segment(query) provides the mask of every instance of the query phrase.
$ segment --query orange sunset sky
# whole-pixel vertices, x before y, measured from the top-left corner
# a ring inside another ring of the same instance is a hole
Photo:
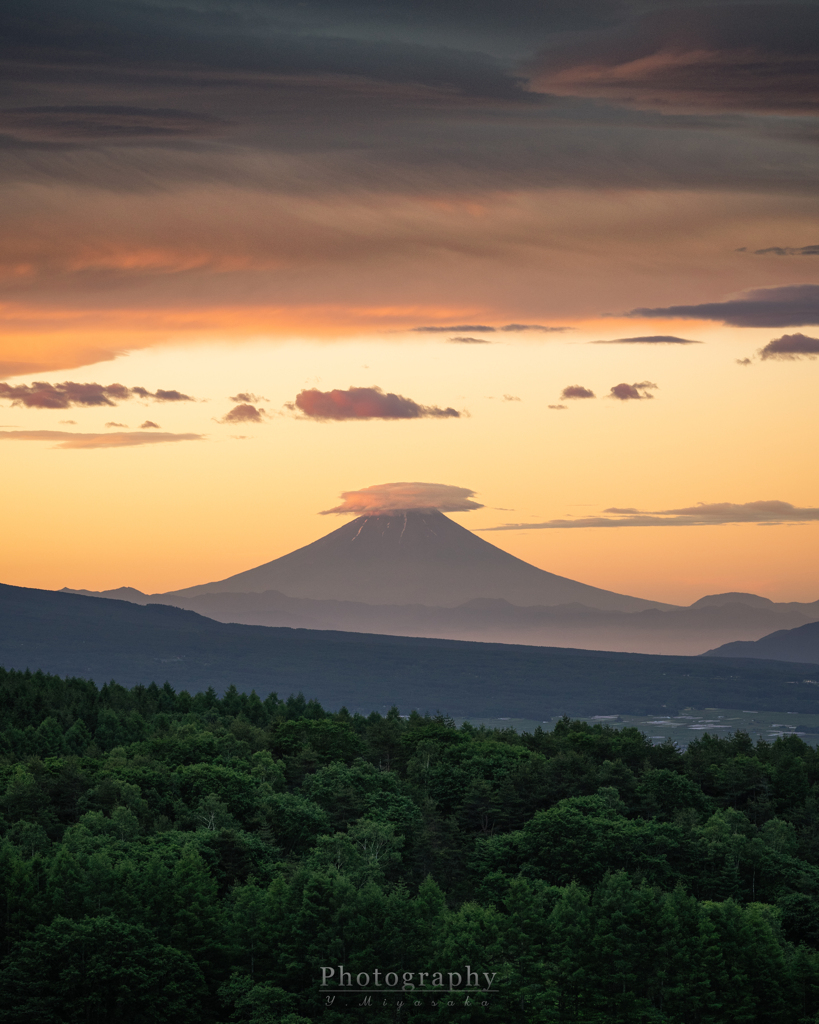
[[[344,491],[390,481],[428,481],[470,488],[484,507],[452,518],[534,565],[606,589],[685,605],[709,592],[750,591],[781,601],[819,599],[819,360],[819,229],[816,68],[819,10],[800,3],[679,3],[410,0],[313,0],[309,3],[102,5],[34,0],[11,24],[0,123],[0,449],[4,487],[1,582],[29,587],[176,589],[228,576],[307,544],[343,521],[317,516]]]

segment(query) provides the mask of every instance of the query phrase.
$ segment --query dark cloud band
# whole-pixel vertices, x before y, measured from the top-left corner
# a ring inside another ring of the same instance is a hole
[[[679,318],[720,321],[729,325],[744,327],[780,327],[819,324],[819,285],[808,284],[748,290],[742,298],[720,302],[652,308],[638,308],[621,315],[646,318]]]
[[[679,345],[704,344],[700,341],[664,335],[656,335],[652,336],[641,336],[591,341],[590,344],[671,344]]]
[[[176,390],[159,389],[153,393],[142,387],[129,388],[119,384],[102,385],[95,383],[66,382],[55,384],[43,382],[35,382],[30,385],[11,385],[0,381],[0,399],[10,400],[13,405],[44,409],[63,409],[75,406],[97,407],[102,406],[112,406],[134,397],[161,402],[180,402],[195,401],[191,397]]]

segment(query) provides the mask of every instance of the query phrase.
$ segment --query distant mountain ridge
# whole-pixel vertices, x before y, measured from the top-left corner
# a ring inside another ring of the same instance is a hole
[[[713,650],[706,652],[707,656],[718,657],[769,659],[780,661],[807,662],[815,662],[819,664],[819,622],[813,622],[795,628],[778,630],[755,641],[729,642]]]
[[[333,711],[344,705],[353,712],[385,711],[395,703],[404,714],[413,708],[465,717],[517,717],[544,720],[558,715],[633,714],[668,714],[686,707],[731,707],[819,713],[819,687],[800,681],[819,673],[819,666],[724,658],[673,657],[323,631],[299,630],[219,623],[182,609],[155,604],[139,607],[133,603],[0,585],[0,666],[91,678],[100,683],[115,679],[125,686],[169,681],[174,688],[197,692],[212,686],[220,693],[233,682],[242,693],[254,689],[263,698],[275,690],[281,697],[300,690]]]
[[[655,654],[696,655],[731,638],[755,639],[777,628],[798,626],[819,618],[819,602],[812,605],[778,605],[761,597],[757,603],[719,600],[723,595],[712,595],[686,608],[652,609],[636,612],[603,611],[576,604],[520,607],[500,599],[477,598],[452,608],[421,605],[371,605],[363,603],[292,598],[276,590],[259,593],[207,593],[196,596],[148,596],[129,587],[105,592],[67,591],[88,596],[129,601],[137,604],[166,603],[194,611],[218,621],[270,626],[430,637],[500,643],[567,647]]]

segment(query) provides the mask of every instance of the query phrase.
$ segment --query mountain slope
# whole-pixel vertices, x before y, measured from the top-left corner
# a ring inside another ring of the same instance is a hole
[[[156,596],[169,600],[216,592],[253,593],[276,590],[291,597],[382,604],[417,604],[451,607],[476,598],[498,598],[517,605],[554,605],[574,603],[612,611],[634,611],[671,606],[605,591],[550,573],[508,554],[436,511],[411,511],[398,514],[362,516],[308,545],[265,564],[222,580]]]
[[[0,664],[8,668],[28,668],[107,681],[112,678],[127,686],[154,680],[196,692],[212,685],[220,692],[232,683],[245,693],[254,687],[262,698],[274,690],[283,696],[300,690],[332,710],[343,705],[366,714],[396,704],[405,713],[413,708],[465,717],[516,717],[546,719],[562,714],[666,713],[687,707],[731,707],[819,713],[819,687],[792,683],[795,666],[765,661],[654,656],[301,630],[217,623],[191,612],[161,605],[136,606],[132,603],[0,585]],[[797,679],[817,672],[815,664],[797,668]]]
[[[754,641],[740,641],[727,643],[715,649],[706,652],[707,657],[716,657],[774,659],[779,661],[808,662],[819,664],[819,622],[813,622],[791,629],[779,630]]]

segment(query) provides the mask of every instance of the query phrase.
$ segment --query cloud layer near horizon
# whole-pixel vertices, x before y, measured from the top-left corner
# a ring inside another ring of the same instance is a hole
[[[598,340],[590,342],[590,344],[606,345],[611,344],[646,344],[650,345],[663,344],[689,345],[694,344],[704,344],[700,341],[665,335],[656,335],[654,336],[643,336]]]
[[[695,526],[752,523],[767,525],[779,525],[819,521],[819,508],[798,507],[784,501],[770,500],[741,503],[702,503],[685,508],[671,509],[654,512],[642,512],[636,509],[623,509],[611,508],[604,510],[605,515],[564,519],[556,519],[538,523],[517,523],[485,528],[487,531],[640,527],[651,526]]]
[[[396,420],[427,418],[459,418],[461,413],[450,407],[423,406],[411,399],[394,393],[386,393],[377,387],[351,387],[346,390],[321,391],[317,389],[306,389],[299,393],[293,406],[306,417],[319,420],[368,420],[373,419]]]
[[[23,430],[7,431],[0,430],[0,440],[35,441],[52,441],[57,442],[53,447],[60,449],[120,448],[171,442],[203,440],[205,435],[189,433],[144,433],[136,432],[86,433],[62,431],[37,430],[27,431]]]
[[[472,500],[475,492],[467,488],[443,484],[415,482],[397,482],[369,486],[356,491],[341,492],[342,503],[319,514],[339,514],[371,515],[399,513],[410,510],[436,510],[442,512],[465,512],[485,507]]]

